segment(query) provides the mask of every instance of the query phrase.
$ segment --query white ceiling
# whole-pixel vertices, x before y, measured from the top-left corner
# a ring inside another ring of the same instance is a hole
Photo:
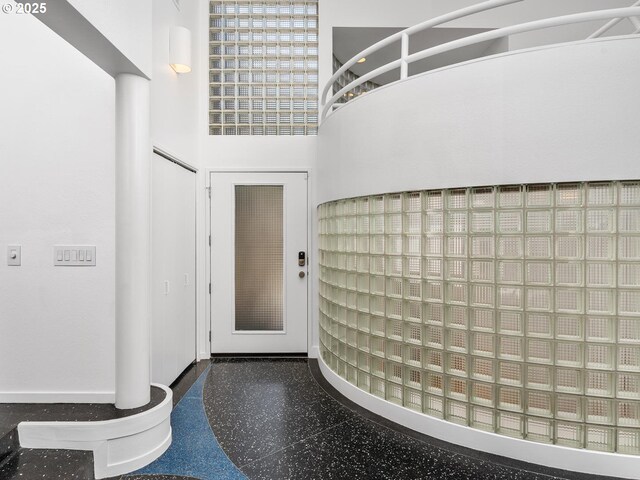
[[[333,53],[342,64],[357,54],[375,43],[403,29],[404,28],[370,27],[333,27]],[[435,56],[411,65],[410,74],[415,74],[452,64],[508,50],[508,40],[494,40],[473,45]],[[410,54],[415,52],[461,38],[490,30],[475,28],[434,28],[412,35],[409,40]],[[350,70],[360,76],[397,59],[400,55],[400,42],[398,41],[367,57],[366,63],[353,65]],[[399,78],[399,71],[392,71],[377,77],[374,82],[382,85],[393,82]]]

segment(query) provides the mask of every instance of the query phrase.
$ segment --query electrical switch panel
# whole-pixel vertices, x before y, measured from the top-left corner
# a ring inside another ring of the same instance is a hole
[[[56,245],[54,248],[54,266],[96,266],[96,246],[68,246]]]

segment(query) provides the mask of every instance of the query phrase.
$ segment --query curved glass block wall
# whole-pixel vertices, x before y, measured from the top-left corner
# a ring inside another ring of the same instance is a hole
[[[342,200],[319,205],[320,283],[320,334],[322,359],[333,371],[361,389],[403,407],[474,428],[534,441],[625,454],[640,454],[640,181],[499,186],[397,193]]]

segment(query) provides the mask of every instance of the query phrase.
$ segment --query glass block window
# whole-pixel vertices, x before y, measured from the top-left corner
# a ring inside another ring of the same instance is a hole
[[[335,102],[338,104],[343,104],[355,98],[379,87],[380,85],[371,81],[366,81],[361,85],[342,95],[342,97]],[[334,82],[333,91],[334,96],[343,88],[352,82],[359,78],[359,76],[355,74],[350,70],[347,70]],[[334,55],[333,60],[333,73],[337,72],[343,65]],[[337,109],[340,105],[335,105],[333,109]]]
[[[211,0],[210,5],[209,36],[209,135],[316,135],[318,119],[318,0]]]
[[[334,201],[318,206],[319,236],[320,349],[324,362],[336,373],[366,392],[410,409],[470,427],[532,441],[609,452],[640,455],[640,181],[621,181],[476,187],[394,193]]]

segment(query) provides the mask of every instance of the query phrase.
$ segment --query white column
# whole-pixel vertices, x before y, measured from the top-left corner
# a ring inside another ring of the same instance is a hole
[[[147,404],[150,400],[150,176],[151,154],[150,135],[149,80],[133,74],[118,74],[116,78],[116,407],[122,409],[134,408]]]

